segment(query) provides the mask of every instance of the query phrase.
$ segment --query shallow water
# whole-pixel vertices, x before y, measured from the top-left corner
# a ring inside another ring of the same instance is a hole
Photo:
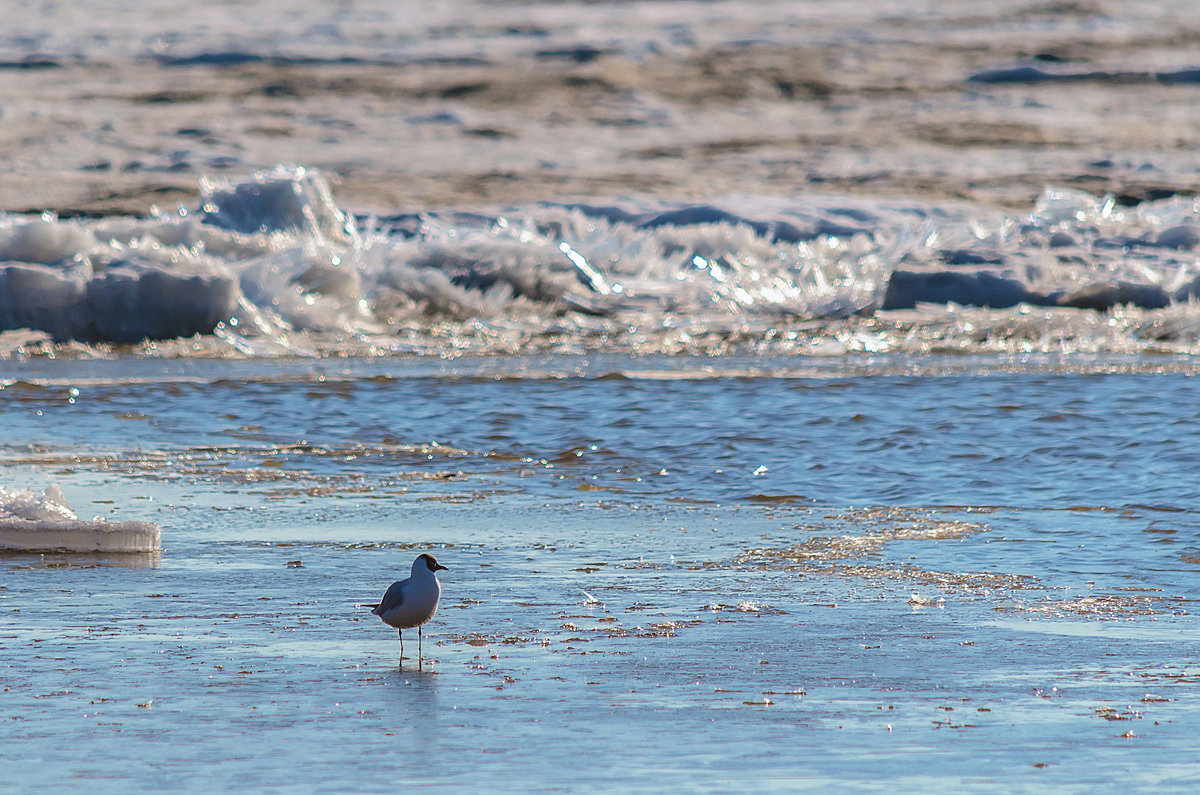
[[[689,373],[702,362],[617,360],[567,378],[527,374],[529,362],[491,363],[488,377],[435,373],[429,362],[330,361],[319,375],[308,363],[242,363],[225,378],[214,362],[15,362],[0,398],[0,467],[12,486],[60,484],[78,514],[161,522],[163,553],[125,559],[54,555],[4,557],[0,630],[6,650],[1,754],[19,789],[49,789],[82,780],[105,789],[254,785],[277,789],[374,788],[394,783],[563,789],[599,783],[622,790],[950,786],[1089,789],[1121,778],[1135,786],[1182,787],[1196,782],[1186,756],[1200,720],[1192,689],[1200,643],[1194,623],[1200,502],[1188,465],[1197,383],[1192,375],[1047,371],[908,376],[824,373],[819,377],[661,377],[665,368]],[[356,602],[371,602],[427,548],[445,564],[443,607],[424,635],[425,665],[398,659],[396,636]]]

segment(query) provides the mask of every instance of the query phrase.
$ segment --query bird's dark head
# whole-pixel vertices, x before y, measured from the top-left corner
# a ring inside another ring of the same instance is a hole
[[[428,554],[421,554],[419,557],[425,564],[428,569],[435,573],[440,570],[448,570],[448,568],[438,563],[434,557]]]

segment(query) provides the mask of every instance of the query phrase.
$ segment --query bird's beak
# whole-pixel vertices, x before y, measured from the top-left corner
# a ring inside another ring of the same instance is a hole
[[[448,567],[445,566],[440,564],[435,564],[434,569],[434,571],[443,570],[448,570]]]

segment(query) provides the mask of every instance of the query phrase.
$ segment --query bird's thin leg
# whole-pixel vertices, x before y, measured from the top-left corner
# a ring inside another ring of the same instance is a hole
[[[421,648],[422,630],[420,626],[418,626],[418,666],[420,669],[422,661]]]
[[[403,661],[404,657],[403,648],[403,642],[402,629],[398,629],[398,633],[400,645],[400,665],[402,666]]]

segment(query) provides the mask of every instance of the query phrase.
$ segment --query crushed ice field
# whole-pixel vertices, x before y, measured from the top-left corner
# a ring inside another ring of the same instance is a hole
[[[64,355],[106,355],[111,351],[148,355],[269,356],[560,353],[619,350],[635,354],[740,353],[833,356],[856,352],[1194,353],[1197,345],[1200,209],[1195,198],[1174,197],[1129,208],[1079,191],[1048,189],[1027,215],[1006,216],[969,207],[803,195],[790,198],[734,197],[698,206],[549,204],[488,213],[425,213],[355,219],[339,208],[323,176],[301,167],[279,167],[237,184],[201,183],[198,207],[141,219],[66,220],[5,216],[0,225],[0,356],[56,351]]]

